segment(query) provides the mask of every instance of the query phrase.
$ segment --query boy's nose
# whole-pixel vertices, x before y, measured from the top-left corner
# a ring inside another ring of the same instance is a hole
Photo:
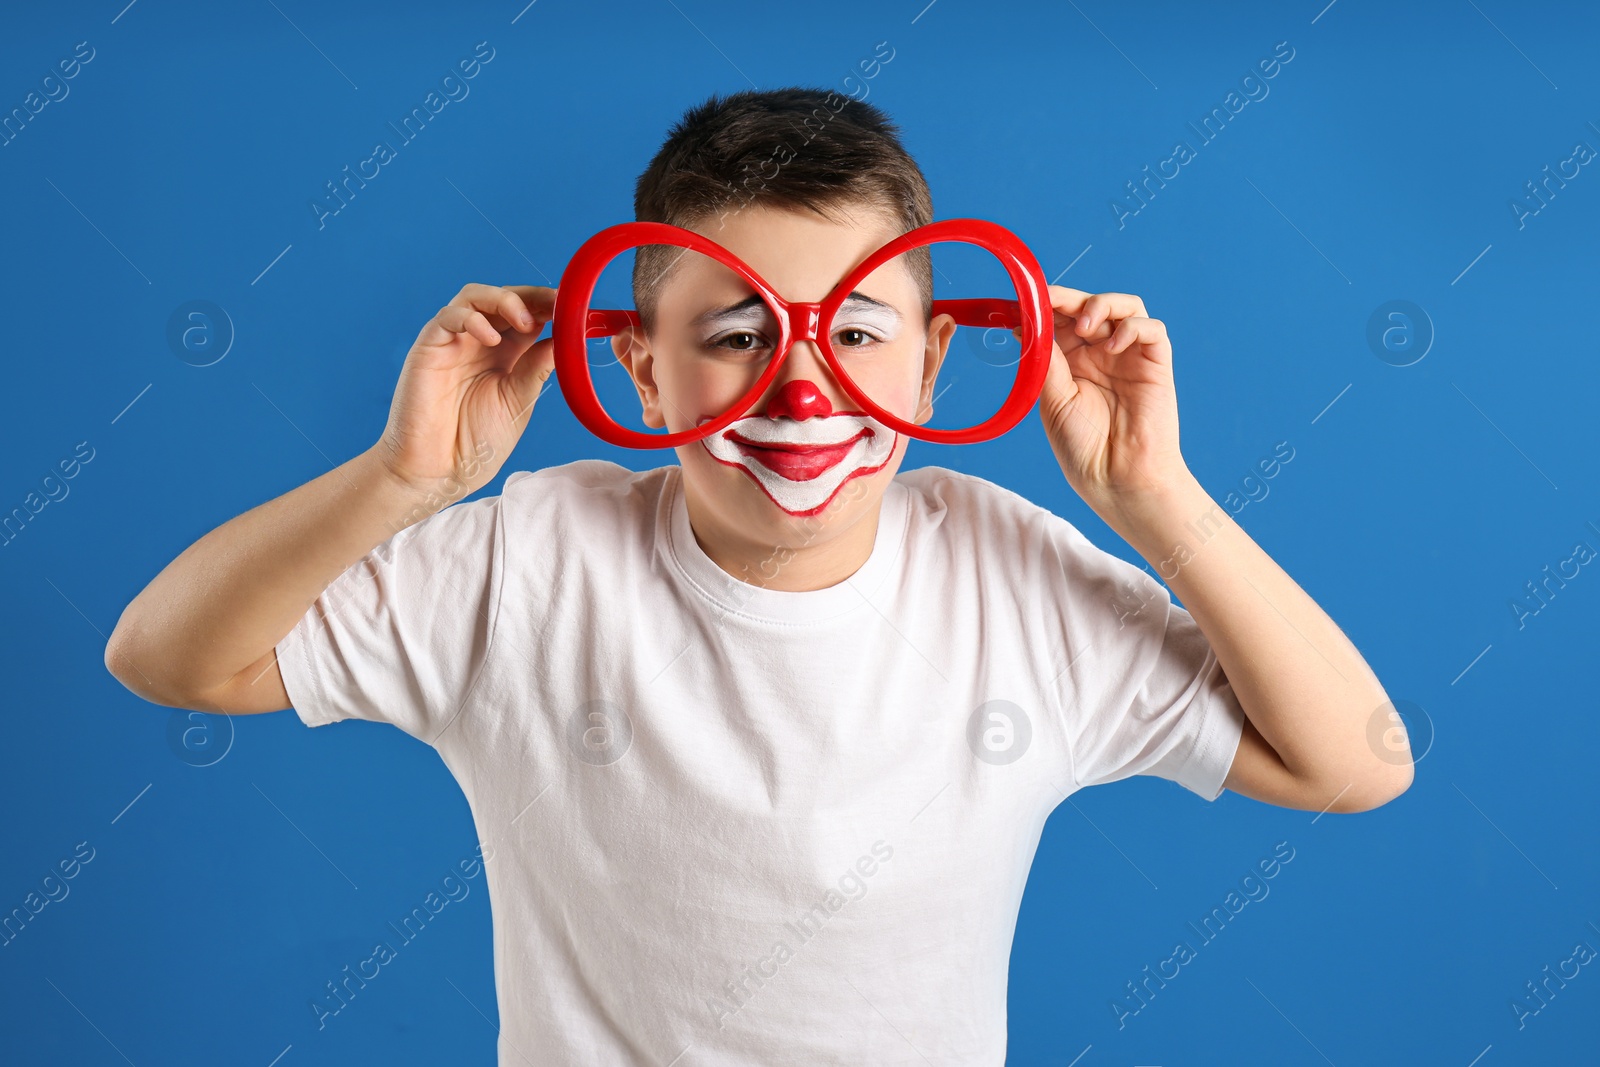
[[[802,420],[815,416],[829,417],[834,409],[829,401],[811,380],[793,379],[783,384],[774,394],[766,405],[765,416],[770,419],[786,416],[796,420]]]

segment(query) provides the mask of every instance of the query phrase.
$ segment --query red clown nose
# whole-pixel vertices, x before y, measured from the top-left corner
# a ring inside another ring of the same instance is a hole
[[[786,416],[798,421],[814,416],[829,417],[832,413],[831,404],[811,381],[797,379],[785,383],[773,396],[766,407],[765,416],[770,419]]]

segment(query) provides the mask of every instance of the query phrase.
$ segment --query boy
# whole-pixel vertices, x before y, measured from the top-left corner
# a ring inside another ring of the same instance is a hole
[[[597,459],[508,475],[500,495],[438,509],[489,483],[520,436],[552,367],[550,288],[469,284],[425,326],[404,365],[381,441],[344,465],[219,527],[180,555],[129,605],[108,645],[106,664],[129,687],[154,702],[235,714],[293,708],[309,726],[351,717],[388,721],[434,746],[464,788],[489,865],[502,1063],[1003,1063],[1008,957],[1021,893],[1045,817],[1073,790],[1138,774],[1161,775],[1212,801],[1224,789],[1305,810],[1367,811],[1407,788],[1411,764],[1368,746],[1368,722],[1387,700],[1375,676],[1332,621],[1210,499],[1182,463],[1166,331],[1135,296],[1052,287],[1057,343],[1038,411],[1069,484],[1172,583],[1188,611],[1142,570],[1094,547],[1068,522],[989,481],[932,466],[898,474],[908,439],[856,414],[811,342],[796,343],[768,394],[726,432],[676,450],[680,463],[638,473]],[[878,108],[811,89],[716,96],[685,113],[637,184],[635,217],[694,228],[734,252],[789,300],[818,300],[874,248],[933,217],[926,182]],[[760,354],[776,332],[739,277],[640,253],[634,290],[644,329],[613,340],[651,426],[680,430],[726,410],[705,346]],[[898,415],[924,422],[951,330],[931,321],[886,366]],[[734,184],[822,107],[830,115],[763,185]],[[884,283],[913,295],[921,280],[900,274]]]

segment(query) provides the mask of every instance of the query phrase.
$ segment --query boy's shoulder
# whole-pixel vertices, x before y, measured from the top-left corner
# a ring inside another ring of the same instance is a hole
[[[907,507],[914,523],[925,533],[983,544],[998,541],[1014,545],[1043,539],[1074,551],[1093,553],[1098,550],[1070,521],[1015,491],[979,475],[935,465],[897,471],[894,481],[906,495]],[[530,519],[536,510],[573,530],[603,518],[608,528],[630,516],[646,526],[661,504],[663,496],[682,475],[676,463],[638,471],[606,459],[586,458],[534,470],[515,470],[505,478],[501,502],[520,520]]]
[[[942,498],[953,498],[964,496],[974,499],[986,498],[1010,506],[1039,507],[1030,500],[1005,487],[978,475],[936,465],[926,465],[911,469],[901,469],[896,475],[896,480],[921,493]]]
[[[506,478],[503,493],[514,489],[523,492],[545,488],[606,489],[644,480],[658,480],[676,469],[672,464],[644,471],[636,471],[609,460],[585,458],[566,463],[533,470],[520,470],[509,473]]]
[[[981,524],[1009,521],[1024,524],[1056,524],[1078,534],[1069,521],[1017,492],[981,476],[936,465],[900,470],[893,479],[907,492],[915,510],[932,521],[960,520]],[[654,503],[665,488],[682,475],[676,463],[638,471],[606,459],[586,458],[534,470],[518,470],[507,475],[502,493],[510,501],[546,500],[553,495],[592,499],[610,497],[619,503],[630,500],[635,506]]]
[[[630,546],[638,552],[649,552],[665,515],[664,504],[680,469],[674,464],[638,471],[608,460],[586,458],[533,470],[515,470],[506,476],[500,494],[499,507],[508,537],[528,543],[559,546],[565,552],[597,551],[611,555]]]
[[[675,464],[644,470],[634,470],[609,460],[587,458],[533,470],[518,470],[507,475],[501,491],[503,505],[515,511],[535,508],[581,514],[588,511],[636,510],[642,513],[650,511],[678,470]]]
[[[988,559],[998,558],[1007,567],[1019,567],[1026,571],[1044,561],[1080,576],[1105,572],[1125,582],[1144,571],[1092,541],[1070,520],[1013,490],[981,476],[938,466],[928,466],[898,473],[895,479],[909,491],[911,513],[923,532],[949,544],[953,549]]]
[[[939,466],[925,466],[910,470],[901,470],[894,479],[908,489],[922,512],[941,521],[956,519],[976,525],[992,526],[997,523],[1007,523],[1019,526],[1056,526],[1058,531],[1071,531],[1071,535],[1082,536],[1070,522],[1049,509],[1011,489],[978,475]]]

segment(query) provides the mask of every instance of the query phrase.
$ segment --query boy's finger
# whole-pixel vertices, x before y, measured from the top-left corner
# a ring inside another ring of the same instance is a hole
[[[1092,343],[1093,335],[1088,324],[1094,319],[1097,310],[1096,295],[1085,291],[1057,285],[1049,285],[1048,289],[1057,318],[1057,329],[1070,328]]]
[[[476,283],[467,283],[451,301],[449,305],[474,310],[482,314],[498,334],[499,329],[514,325],[522,329],[521,315],[527,310],[520,296],[506,287]]]
[[[1063,286],[1051,285],[1048,289],[1054,310],[1076,320],[1075,327],[1078,332],[1086,334],[1105,321],[1124,319],[1133,316],[1147,316],[1147,311],[1141,298],[1132,294],[1112,292],[1093,294]]]
[[[1052,307],[1057,311],[1070,315],[1075,315],[1091,294],[1085,291],[1058,285],[1048,285],[1047,291],[1051,299]]]
[[[452,303],[440,309],[435,318],[437,324],[450,334],[468,334],[486,345],[497,345],[502,339],[500,333],[483,312],[474,308]],[[439,343],[430,338],[424,343]]]
[[[519,294],[507,287],[499,289],[499,298],[496,304],[496,309],[509,326],[525,333],[533,328],[535,321],[530,311]]]
[[[1078,316],[1077,328],[1086,335],[1091,328],[1104,322],[1117,321],[1136,316],[1145,317],[1147,313],[1142,300],[1136,295],[1113,292],[1094,294],[1083,303]]]
[[[534,321],[541,324],[553,317],[556,289],[551,287],[520,285],[508,285],[503,288],[510,298],[514,300],[529,313]]]

